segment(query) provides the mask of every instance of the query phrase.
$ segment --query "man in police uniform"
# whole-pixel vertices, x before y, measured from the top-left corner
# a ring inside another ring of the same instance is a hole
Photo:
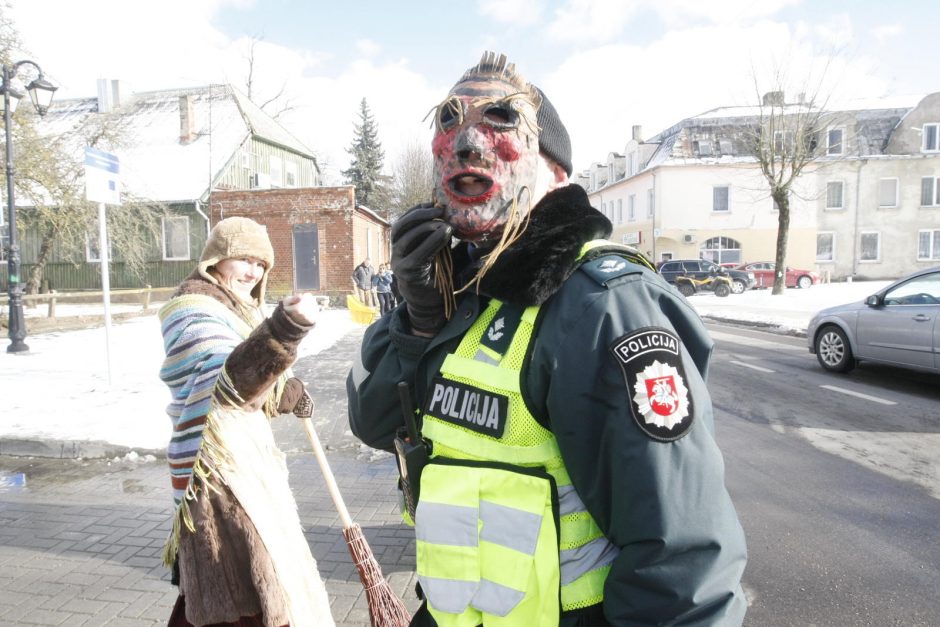
[[[423,468],[414,521],[417,540],[417,573],[424,602],[413,625],[740,625],[747,605],[740,584],[746,558],[744,535],[724,484],[722,459],[714,438],[713,412],[705,381],[712,343],[694,310],[635,252],[602,240],[612,231],[608,220],[589,205],[585,191],[566,182],[572,170],[569,137],[549,100],[500,55],[488,53],[456,83],[437,110],[434,153],[435,203],[412,208],[392,228],[392,263],[405,303],[369,328],[347,383],[351,430],[369,445],[388,450],[404,420],[396,385],[408,383],[421,436],[430,442],[430,462]],[[458,300],[451,308],[436,285],[436,274],[451,267]]]

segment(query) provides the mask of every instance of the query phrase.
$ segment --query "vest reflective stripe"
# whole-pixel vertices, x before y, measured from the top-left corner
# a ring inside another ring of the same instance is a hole
[[[480,533],[480,540],[500,544],[523,553],[531,555],[535,553],[535,547],[542,518],[540,514],[528,513],[487,501],[480,501],[480,519],[483,524]]]
[[[559,512],[562,517],[566,515],[585,510],[585,507],[579,496],[572,485],[559,485],[558,489],[559,505]]]
[[[459,377],[471,378],[478,383],[511,393],[520,393],[519,380],[507,380],[504,373],[499,372],[500,368],[493,364],[484,363],[474,359],[470,359],[453,354],[449,354],[445,359],[440,371],[444,375],[451,375]]]
[[[417,543],[417,575],[434,618],[441,626],[491,624],[495,619],[486,617],[511,617],[509,624],[555,624],[558,620],[558,570],[552,575],[536,568],[536,564],[557,562],[557,529],[554,523],[553,485],[550,477],[543,473],[524,474],[510,469],[454,463],[432,463],[424,468],[421,481],[421,496],[415,516]],[[546,598],[552,610],[545,614]]]
[[[479,508],[460,505],[452,505],[422,501],[422,525],[416,528],[416,540],[432,543],[459,546],[478,546],[477,526],[479,514]]]
[[[492,356],[486,347],[481,346],[474,357],[474,360],[493,365],[498,365],[499,361],[499,356]]]
[[[573,487],[563,463],[556,439],[538,423],[525,406],[520,390],[521,370],[539,308],[531,307],[524,311],[514,335],[503,355],[480,340],[500,314],[501,302],[492,300],[464,336],[459,347],[445,358],[440,373],[444,378],[469,386],[506,395],[510,399],[508,423],[502,437],[497,438],[430,415],[424,414],[422,434],[434,443],[434,457],[490,461],[526,468],[542,467],[555,478],[559,508],[559,525],[556,540],[554,561],[559,583],[555,593],[565,611],[599,603],[603,598],[603,586],[612,561],[619,552],[604,536]],[[520,589],[501,578],[516,569],[506,544],[513,542],[495,533],[489,536],[484,523],[481,532],[481,570],[494,569],[494,577],[482,577],[480,581],[496,581],[514,590]],[[444,627],[462,627],[463,621],[437,621]],[[421,502],[429,498],[422,478]],[[491,536],[502,544],[491,547],[487,541]],[[514,624],[551,624],[525,620]],[[482,520],[485,503],[477,502]],[[515,502],[501,502],[503,506],[516,507]],[[422,557],[419,556],[419,575],[422,574]],[[527,597],[519,603],[524,606],[530,601]],[[475,600],[469,605],[480,609]],[[483,547],[494,548],[487,553]],[[423,524],[418,513],[418,525]],[[438,577],[438,573],[423,573]]]
[[[611,564],[620,551],[615,547],[603,536],[576,548],[561,551],[561,585],[569,584],[594,569]]]
[[[523,592],[485,580],[480,582],[480,587],[471,602],[473,606],[484,612],[498,616],[505,617],[513,607],[517,606],[524,596]]]

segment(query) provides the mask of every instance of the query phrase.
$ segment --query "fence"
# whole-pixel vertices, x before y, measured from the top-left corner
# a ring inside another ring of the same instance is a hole
[[[81,303],[100,302],[105,292],[99,291],[60,292],[53,290],[46,293],[27,295],[22,296],[24,305],[34,303],[39,304],[46,302],[48,306],[47,318],[56,319],[56,304],[65,301],[73,301]],[[115,290],[110,291],[110,302],[114,303],[119,302],[127,303],[136,301],[140,303],[143,310],[147,310],[155,293],[162,293],[168,296],[176,290],[176,286],[155,288],[148,285],[144,288]],[[0,304],[3,308],[5,315],[9,299],[5,294],[0,299]]]

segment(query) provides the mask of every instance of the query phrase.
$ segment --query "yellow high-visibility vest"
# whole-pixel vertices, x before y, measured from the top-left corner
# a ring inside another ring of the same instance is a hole
[[[595,605],[603,600],[603,585],[618,551],[601,532],[571,484],[554,435],[539,424],[527,409],[520,390],[521,371],[539,309],[536,305],[523,310],[493,299],[465,335],[455,352],[447,356],[424,404],[422,435],[433,442],[432,458],[421,475],[420,498],[415,517],[418,579],[428,601],[428,609],[441,627],[488,625],[557,625],[560,612]]]

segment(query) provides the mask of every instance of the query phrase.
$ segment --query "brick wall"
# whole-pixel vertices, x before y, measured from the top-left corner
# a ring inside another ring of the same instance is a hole
[[[248,217],[266,226],[275,252],[275,265],[269,278],[268,293],[275,297],[294,292],[293,243],[293,225],[316,223],[318,232],[319,252],[320,294],[341,295],[352,292],[351,273],[360,261],[356,233],[365,231],[366,223],[382,247],[382,261],[388,258],[388,225],[354,206],[354,188],[350,186],[338,187],[328,187],[233,191],[216,191],[212,193],[209,205],[211,224],[227,217],[238,216]]]

